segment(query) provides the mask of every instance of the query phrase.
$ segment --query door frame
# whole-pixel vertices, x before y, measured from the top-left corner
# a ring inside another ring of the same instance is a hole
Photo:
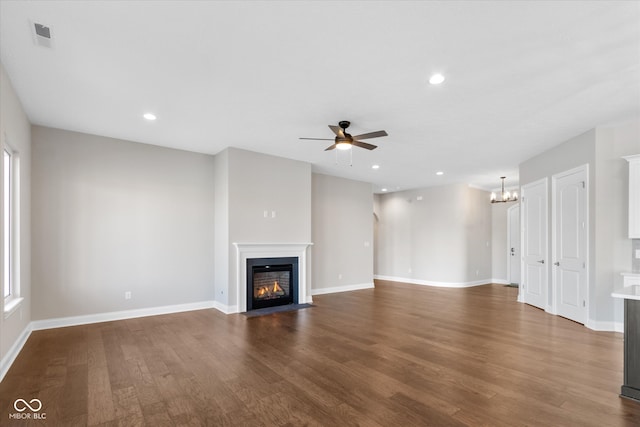
[[[580,172],[584,172],[585,194],[585,246],[585,271],[586,291],[584,296],[585,300],[585,312],[584,326],[588,323],[589,316],[590,300],[589,259],[590,261],[589,238],[589,226],[590,222],[589,213],[589,164],[584,164],[575,168],[552,175],[551,180],[551,258],[554,264],[557,260],[557,229],[556,206],[557,180],[561,178]],[[552,314],[557,315],[558,313],[557,304],[557,288],[558,286],[555,271],[555,265],[551,265],[551,281],[552,305],[550,308]]]

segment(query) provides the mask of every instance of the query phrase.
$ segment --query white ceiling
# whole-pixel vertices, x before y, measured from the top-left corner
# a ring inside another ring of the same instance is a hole
[[[315,171],[374,183],[376,192],[385,187],[394,190],[461,182],[487,189],[499,187],[499,176],[507,175],[507,187],[517,181],[518,163],[591,128],[624,121],[640,115],[640,1],[566,1],[345,2],[97,1],[0,1],[0,6],[0,57],[32,123],[134,141],[214,154],[230,146],[311,162]],[[332,141],[300,141],[299,137],[333,137],[327,125],[341,120],[350,120],[352,135],[385,129],[389,137],[367,140],[380,146],[374,152],[355,148],[351,167],[348,153],[323,152]],[[32,22],[51,27],[52,48],[36,44]],[[447,80],[437,87],[427,84],[433,72],[442,72]],[[141,114],[151,111],[159,117],[154,123],[144,120]]]

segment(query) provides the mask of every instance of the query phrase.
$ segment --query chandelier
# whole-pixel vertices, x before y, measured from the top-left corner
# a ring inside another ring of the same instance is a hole
[[[492,191],[490,199],[491,203],[498,203],[513,202],[518,200],[518,196],[516,190],[512,193],[505,191],[504,183],[505,177],[500,177],[502,182],[501,189],[500,197],[498,200],[496,193]]]

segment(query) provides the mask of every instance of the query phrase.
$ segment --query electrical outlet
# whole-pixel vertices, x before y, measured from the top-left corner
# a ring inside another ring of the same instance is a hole
[[[341,280],[343,276],[342,276],[341,272],[339,275],[338,273],[338,279]]]
[[[132,294],[131,291],[126,291],[125,294],[125,298],[126,300],[130,300],[132,298]]]

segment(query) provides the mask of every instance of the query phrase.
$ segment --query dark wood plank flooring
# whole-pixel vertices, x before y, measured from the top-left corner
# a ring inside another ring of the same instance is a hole
[[[623,335],[618,333],[594,332],[581,325],[516,302],[517,290],[497,284],[464,289],[435,288],[377,281],[374,289],[314,297],[315,308],[254,318],[205,310],[34,332],[0,386],[0,425],[111,426],[304,426],[640,426],[640,403],[619,398],[623,367]],[[9,420],[16,399],[41,399],[47,421]]]

